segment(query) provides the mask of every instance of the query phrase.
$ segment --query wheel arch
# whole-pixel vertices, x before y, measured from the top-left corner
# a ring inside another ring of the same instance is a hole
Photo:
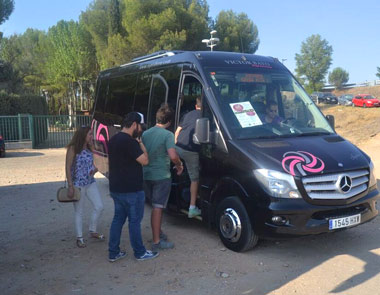
[[[210,200],[212,211],[211,218],[211,222],[214,226],[216,223],[216,210],[220,202],[227,197],[234,196],[238,197],[245,207],[247,207],[248,197],[249,197],[248,193],[242,185],[237,180],[232,177],[222,177],[215,186],[211,193]]]

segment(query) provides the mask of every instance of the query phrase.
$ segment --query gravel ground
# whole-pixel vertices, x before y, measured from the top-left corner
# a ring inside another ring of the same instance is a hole
[[[197,220],[165,214],[163,227],[176,246],[173,250],[162,251],[157,259],[141,262],[134,260],[129,243],[127,227],[122,234],[122,247],[128,251],[128,257],[111,265],[107,259],[107,243],[88,240],[88,248],[80,249],[75,246],[74,225],[74,211],[72,205],[58,203],[55,196],[57,188],[63,184],[65,149],[29,150],[8,151],[7,157],[0,159],[0,294],[194,294],[379,294],[380,236],[380,218],[358,227],[336,233],[279,241],[261,241],[254,250],[244,253],[235,253],[225,248],[214,231],[210,230]],[[97,181],[106,208],[101,218],[99,231],[108,235],[113,213],[113,204],[108,193],[108,180],[97,174]],[[380,161],[379,150],[380,136],[375,136],[362,147],[373,159],[378,168],[376,178],[380,179]],[[151,232],[149,223],[150,207],[146,205],[143,223],[143,241],[150,247]],[[87,227],[90,207],[87,202],[84,226]]]

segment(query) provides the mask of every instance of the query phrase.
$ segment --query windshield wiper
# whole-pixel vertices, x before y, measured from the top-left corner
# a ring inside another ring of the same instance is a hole
[[[239,139],[275,139],[284,138],[295,137],[296,135],[297,134],[288,133],[290,134],[274,135],[266,135],[254,137],[247,137],[241,136],[237,138]]]
[[[331,135],[332,133],[325,131],[320,131],[318,132],[311,132],[296,134],[295,136],[299,137],[308,136],[314,136],[327,135]]]
[[[254,137],[244,136],[240,136],[236,138],[238,139],[271,139],[288,138],[295,137],[312,136],[329,135],[333,134],[332,133],[325,131],[324,132],[320,131],[318,132],[299,133],[292,133],[277,135],[266,135]]]

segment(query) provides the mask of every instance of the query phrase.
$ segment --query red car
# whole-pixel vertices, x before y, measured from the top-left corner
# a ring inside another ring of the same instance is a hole
[[[379,107],[380,105],[380,101],[376,98],[371,95],[367,94],[358,94],[360,95],[356,95],[352,100],[352,106],[360,106],[365,108],[366,107]]]

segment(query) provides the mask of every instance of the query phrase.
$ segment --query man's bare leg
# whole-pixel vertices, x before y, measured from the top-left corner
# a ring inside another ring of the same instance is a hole
[[[161,220],[162,222],[162,208],[153,208],[151,214],[151,223],[153,239],[153,243],[157,244],[158,243],[160,242]]]
[[[191,195],[190,204],[191,206],[195,206],[196,205],[196,201],[198,193],[199,181],[192,181],[190,187],[190,191]]]

